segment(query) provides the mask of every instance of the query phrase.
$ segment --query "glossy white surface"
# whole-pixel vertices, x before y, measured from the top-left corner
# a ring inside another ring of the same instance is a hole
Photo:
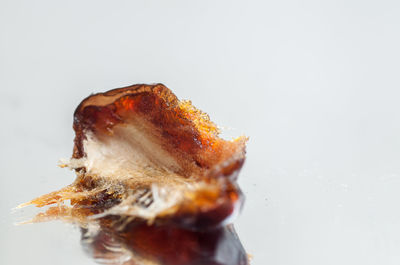
[[[72,147],[72,114],[78,103],[89,94],[135,83],[163,82],[181,98],[191,99],[195,106],[209,113],[214,122],[237,130],[227,130],[229,135],[246,134],[250,136],[247,161],[240,176],[240,184],[247,197],[245,208],[236,223],[237,229],[247,250],[254,256],[253,265],[328,265],[339,264],[388,265],[400,263],[400,194],[400,78],[400,5],[398,1],[202,1],[108,1],[0,0],[0,142],[0,211],[0,264],[10,265],[23,264],[94,264],[80,249],[78,229],[58,222],[17,227],[13,225],[21,214],[10,214],[11,208],[34,197],[69,184],[74,178],[73,172],[55,167],[59,158],[71,156]]]

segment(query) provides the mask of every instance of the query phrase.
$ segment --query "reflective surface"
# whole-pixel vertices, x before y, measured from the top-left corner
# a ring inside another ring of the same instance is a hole
[[[228,126],[227,135],[245,134],[250,136],[247,158],[239,182],[246,197],[246,206],[234,226],[248,252],[253,255],[253,264],[311,265],[364,264],[400,264],[400,214],[398,210],[400,183],[399,63],[400,59],[399,6],[398,1],[284,1],[266,2],[198,1],[194,4],[184,1],[111,2],[107,1],[4,1],[0,3],[0,73],[1,167],[0,190],[0,264],[61,264],[96,264],[81,250],[79,230],[59,222],[15,227],[13,223],[23,218],[10,212],[13,207],[34,197],[70,184],[75,177],[73,173],[56,167],[57,159],[70,157],[73,137],[71,114],[83,97],[91,93],[140,82],[162,82],[171,87],[180,98],[192,99],[194,105],[207,112],[217,124]],[[21,215],[31,216],[33,209],[25,209]],[[241,110],[232,114],[234,107]]]
[[[119,230],[114,227],[110,228],[108,225],[99,227],[99,231],[92,231],[96,229],[82,229],[82,243],[87,253],[94,258],[95,261],[101,264],[130,265],[138,264],[185,265],[248,265],[248,257],[240,242],[232,226],[221,227],[209,230],[200,231],[190,230],[172,226],[164,225],[149,225],[142,221],[132,221]]]

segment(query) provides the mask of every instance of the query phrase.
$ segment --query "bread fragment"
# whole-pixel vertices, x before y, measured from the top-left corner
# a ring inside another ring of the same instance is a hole
[[[56,206],[37,216],[35,222],[58,218],[66,219],[82,223],[109,215],[143,219],[150,223],[156,222],[171,223],[196,229],[225,224],[239,209],[243,201],[243,197],[236,183],[237,175],[245,159],[245,146],[247,138],[243,136],[229,141],[219,137],[219,130],[206,114],[197,109],[188,101],[180,101],[168,88],[161,84],[147,85],[139,84],[92,95],[82,101],[74,113],[74,122],[75,138],[72,158],[61,165],[75,170],[77,177],[74,183],[58,191],[41,196],[21,206],[33,204],[39,207],[56,204]],[[70,205],[64,204],[69,199]]]

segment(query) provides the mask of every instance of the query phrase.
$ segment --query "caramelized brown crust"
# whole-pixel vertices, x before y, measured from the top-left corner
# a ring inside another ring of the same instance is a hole
[[[206,114],[193,107],[190,102],[178,100],[172,92],[162,84],[154,85],[135,85],[123,88],[114,89],[104,93],[99,93],[86,98],[77,108],[74,115],[74,129],[76,134],[73,158],[82,158],[85,154],[83,143],[87,130],[99,135],[112,133],[113,126],[129,123],[131,119],[140,117],[151,124],[155,130],[159,130],[159,137],[163,142],[163,147],[180,161],[185,171],[180,173],[187,174],[191,172],[187,172],[195,169],[187,164],[194,164],[202,169],[209,169],[223,162],[228,163],[218,172],[212,172],[215,177],[218,173],[228,176],[241,167],[244,159],[244,137],[232,142],[218,138],[219,130]],[[230,160],[231,156],[236,156],[234,160]]]

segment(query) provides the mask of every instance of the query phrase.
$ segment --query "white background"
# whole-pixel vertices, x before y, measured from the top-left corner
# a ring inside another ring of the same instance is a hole
[[[13,0],[0,0],[0,167],[0,264],[8,265],[23,264],[94,264],[84,254],[79,244],[79,229],[58,222],[23,226],[12,225],[22,217],[20,213],[10,214],[13,207],[34,197],[62,187],[73,181],[75,173],[56,167],[58,158],[71,156],[73,143],[72,114],[79,102],[89,94],[136,83],[163,82],[182,99],[191,99],[194,105],[207,112],[216,123],[225,127],[228,135],[250,135],[247,160],[239,181],[247,199],[242,215],[236,221],[236,227],[245,247],[253,256],[253,265],[400,264],[400,124],[399,120],[400,108],[400,2],[348,0],[328,1],[189,1]],[[28,217],[32,209],[25,209],[22,215]]]

